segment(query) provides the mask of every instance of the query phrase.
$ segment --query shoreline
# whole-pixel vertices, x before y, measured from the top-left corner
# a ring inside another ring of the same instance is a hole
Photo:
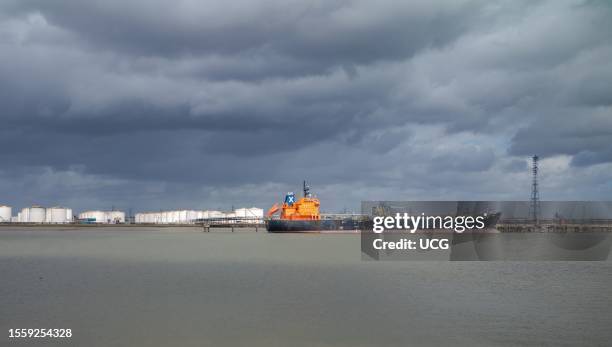
[[[63,230],[64,231],[75,231],[88,230],[93,232],[98,231],[102,232],[107,231],[163,231],[176,232],[219,233],[263,233],[268,234],[269,232],[265,229],[265,225],[256,228],[251,225],[239,226],[224,226],[204,227],[200,225],[188,224],[52,224],[0,223],[0,231],[17,230],[41,231],[39,232]],[[358,230],[324,230],[326,231],[303,233],[270,233],[271,234],[335,234],[344,234],[359,235],[362,233]]]

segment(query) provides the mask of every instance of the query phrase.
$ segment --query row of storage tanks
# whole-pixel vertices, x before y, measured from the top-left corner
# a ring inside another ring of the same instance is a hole
[[[135,223],[140,224],[194,224],[199,220],[214,219],[219,222],[252,224],[263,223],[263,217],[264,213],[263,209],[254,207],[250,208],[240,208],[231,212],[192,210],[180,210],[138,213],[135,216]],[[60,224],[72,223],[74,220],[72,209],[63,207],[53,207],[47,208],[40,206],[35,206],[23,208],[16,216],[12,216],[12,207],[0,204],[0,223],[37,223]],[[78,219],[87,223],[106,224],[120,224],[125,223],[126,219],[125,213],[121,211],[87,211],[79,214]]]
[[[47,208],[35,205],[35,206],[23,208],[16,216],[12,216],[12,209],[10,206],[2,205],[0,207],[0,223],[16,222],[17,223],[37,223],[60,224],[72,223],[73,219],[72,209],[63,207],[51,207]]]
[[[240,208],[231,212],[191,210],[180,210],[137,213],[135,216],[135,223],[140,224],[193,224],[199,220],[214,219],[218,222],[254,224],[259,223],[263,223],[263,209],[254,207],[250,208]]]
[[[50,207],[46,208],[41,206],[34,206],[23,208],[16,216],[12,216],[12,207],[0,204],[0,223],[23,223],[66,224],[74,222],[74,218],[72,209],[63,207]],[[78,218],[87,220],[92,223],[114,224],[119,223],[125,223],[125,213],[120,211],[87,211],[79,214]]]

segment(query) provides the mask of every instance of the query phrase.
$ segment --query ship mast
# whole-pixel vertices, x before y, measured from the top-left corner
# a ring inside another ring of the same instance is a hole
[[[310,198],[311,196],[310,190],[309,186],[306,185],[306,181],[304,179],[303,184],[303,194],[304,198]]]

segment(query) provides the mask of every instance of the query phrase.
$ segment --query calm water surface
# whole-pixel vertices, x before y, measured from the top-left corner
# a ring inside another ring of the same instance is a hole
[[[0,345],[154,346],[357,346],[458,345],[462,346],[567,345],[610,346],[612,335],[612,262],[362,262],[358,235],[284,235],[261,233],[202,233],[194,229],[75,229],[5,228],[0,229]],[[8,328],[57,328],[72,328],[74,336],[66,340],[8,340]]]

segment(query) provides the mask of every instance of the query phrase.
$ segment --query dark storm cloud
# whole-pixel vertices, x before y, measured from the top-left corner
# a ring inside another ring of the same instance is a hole
[[[555,114],[545,114],[539,117],[527,127],[520,130],[513,139],[513,144],[510,148],[510,153],[524,155],[534,154],[533,149],[537,148],[540,154],[546,156],[565,154],[573,156],[572,165],[583,166],[612,162],[612,145],[610,141],[612,137],[612,114],[610,107],[599,106],[594,108],[575,108],[557,109]]]
[[[201,201],[265,201],[304,177],[314,180],[323,197],[345,201],[370,198],[473,198],[497,192],[497,198],[515,193],[515,183],[526,169],[525,158],[537,152],[556,170],[566,163],[590,177],[592,190],[606,195],[601,172],[612,164],[612,34],[612,9],[608,2],[574,1],[458,1],[454,2],[328,1],[247,1],[227,3],[218,1],[135,1],[19,0],[0,3],[0,175],[10,184],[2,186],[7,196],[18,197],[17,189],[27,191],[30,200],[37,188],[50,201],[60,197],[70,203],[80,203],[74,196],[86,191],[100,200],[80,198],[88,204],[122,199],[154,208],[164,194],[172,206]],[[558,175],[560,185],[572,180],[571,175]]]
[[[78,34],[83,42],[101,48],[146,55],[163,56],[214,54],[234,56],[241,53],[257,57],[262,54],[276,54],[307,62],[320,61],[324,64],[342,64],[367,63],[379,60],[405,58],[424,48],[447,44],[468,28],[478,9],[473,2],[448,4],[419,1],[407,4],[384,1],[380,2],[335,0],[322,2],[286,1],[257,2],[253,1],[238,1],[233,3],[188,1],[173,3],[162,1],[105,1],[85,2],[76,0],[48,1],[13,1],[7,8],[12,14],[19,15],[39,10],[51,24]]]

